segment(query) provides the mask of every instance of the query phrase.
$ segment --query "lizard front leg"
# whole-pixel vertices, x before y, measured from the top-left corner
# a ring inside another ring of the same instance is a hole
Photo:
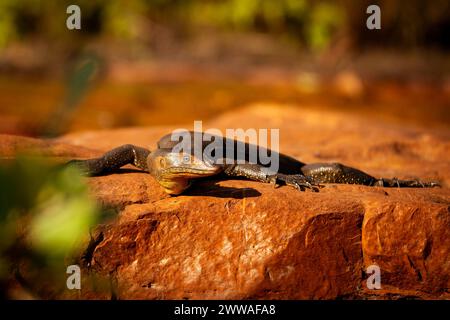
[[[246,164],[238,164],[226,165],[223,172],[228,176],[243,177],[256,181],[274,184],[274,185],[281,184],[292,186],[299,190],[303,191],[306,189],[310,189],[313,191],[317,192],[320,186],[316,184],[310,179],[301,174],[290,174],[272,173],[268,171],[268,169],[260,165],[256,164],[244,163]]]
[[[93,159],[79,160],[71,160],[66,164],[70,166],[72,165],[81,169],[84,174],[94,176],[114,171],[127,164],[131,164],[143,170],[148,170],[147,165],[147,158],[150,153],[147,149],[129,144],[123,145],[105,153],[102,157]]]

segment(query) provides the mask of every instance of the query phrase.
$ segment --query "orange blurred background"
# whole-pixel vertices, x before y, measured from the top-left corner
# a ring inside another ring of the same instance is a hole
[[[381,9],[381,30],[367,30],[366,25],[366,9],[373,1],[239,0],[193,1],[159,0],[61,1],[3,0],[0,6],[0,132],[33,136],[54,136],[77,130],[189,123],[195,120],[204,120],[253,102],[289,103],[305,109],[337,109],[360,114],[369,118],[435,128],[448,128],[450,121],[450,1],[376,1]],[[68,4],[78,4],[81,10],[81,30],[67,30],[66,24]]]

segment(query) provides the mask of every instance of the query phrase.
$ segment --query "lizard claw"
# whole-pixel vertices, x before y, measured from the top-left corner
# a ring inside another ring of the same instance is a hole
[[[428,188],[426,187],[430,188],[431,186],[431,188],[436,187],[442,187],[442,186],[439,182],[433,181],[429,182],[425,182],[419,181],[419,182],[423,188]]]
[[[420,188],[441,187],[441,183],[433,181],[429,182],[424,182],[419,179],[409,180],[401,180],[397,178],[388,179],[384,178],[381,178],[376,181],[374,185],[376,186],[387,187],[399,187],[397,188],[405,187]]]
[[[315,183],[310,179],[300,174],[289,175],[283,174],[276,174],[270,177],[272,183],[276,186],[277,186],[277,182],[282,182],[283,184],[291,186],[295,188],[300,191],[305,191],[306,189],[310,189],[314,192],[318,192],[320,187],[323,187],[320,185]]]
[[[414,179],[412,185],[413,183],[413,186],[424,188],[441,187],[441,185],[440,183],[435,181],[425,182],[419,179]]]

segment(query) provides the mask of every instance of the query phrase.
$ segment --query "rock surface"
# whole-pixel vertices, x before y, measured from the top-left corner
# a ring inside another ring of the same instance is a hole
[[[88,272],[112,280],[112,293],[101,295],[83,286],[81,297],[136,299],[222,299],[261,298],[288,299],[419,298],[423,299],[450,298],[450,132],[434,132],[430,129],[404,128],[337,113],[301,110],[287,106],[254,105],[237,112],[223,115],[203,125],[203,129],[214,128],[280,128],[280,150],[305,162],[340,162],[357,167],[375,176],[406,178],[419,177],[425,180],[439,180],[444,187],[429,189],[404,189],[341,185],[328,185],[318,193],[300,192],[288,187],[274,188],[270,185],[245,180],[205,181],[197,183],[186,194],[176,197],[168,197],[150,175],[129,170],[116,174],[88,179],[92,192],[104,206],[116,210],[117,216],[110,224],[97,226],[96,245],[91,248]],[[175,128],[167,127],[143,128],[74,133],[50,142],[2,135],[2,156],[12,156],[17,145],[35,146],[51,157],[91,157],[119,145],[130,143],[153,149],[159,137]],[[370,290],[366,284],[369,265],[378,265],[381,271],[381,290]]]

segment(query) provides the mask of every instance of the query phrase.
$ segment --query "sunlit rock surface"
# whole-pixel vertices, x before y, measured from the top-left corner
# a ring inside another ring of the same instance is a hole
[[[107,292],[98,293],[85,276],[81,294],[61,293],[60,298],[178,299],[239,299],[243,298],[300,299],[343,299],[449,298],[450,272],[450,131],[401,127],[337,113],[310,111],[286,106],[255,105],[223,116],[203,124],[203,128],[280,128],[280,151],[306,162],[341,162],[380,177],[416,178],[440,181],[444,187],[429,189],[404,189],[341,185],[327,185],[317,193],[297,191],[289,187],[274,188],[270,185],[244,180],[204,181],[195,184],[187,193],[177,197],[169,197],[150,175],[128,168],[120,173],[87,179],[93,194],[105,208],[113,209],[115,215],[112,220],[96,228],[86,261],[79,263],[84,265],[83,273],[108,279],[110,286]],[[45,155],[55,158],[80,158],[96,156],[113,147],[128,143],[155,149],[157,139],[176,127],[144,127],[103,131],[73,133],[52,141],[48,141],[1,135],[3,157],[13,156],[19,146],[39,148]],[[381,290],[372,290],[367,287],[367,267],[378,265],[381,271]]]

